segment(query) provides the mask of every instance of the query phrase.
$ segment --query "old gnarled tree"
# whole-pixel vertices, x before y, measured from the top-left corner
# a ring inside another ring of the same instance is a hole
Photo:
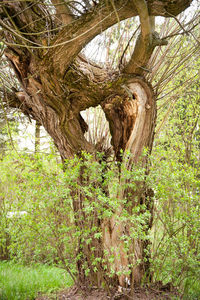
[[[91,107],[101,106],[109,123],[113,149],[117,161],[121,161],[121,151],[129,150],[132,155],[129,164],[138,161],[144,147],[151,149],[154,135],[154,129],[156,121],[156,96],[151,86],[146,79],[147,65],[156,46],[163,46],[167,44],[166,40],[160,39],[155,30],[155,16],[169,17],[178,15],[188,7],[193,0],[110,0],[88,1],[84,0],[76,1],[63,0],[35,1],[12,1],[2,0],[0,4],[0,13],[1,39],[5,46],[4,54],[18,79],[19,89],[3,90],[5,102],[11,106],[19,109],[42,125],[53,139],[63,161],[75,155],[81,155],[82,151],[95,153],[95,146],[88,141],[84,135],[88,127],[80,112]],[[91,285],[100,286],[104,283],[115,286],[119,285],[126,286],[129,280],[134,284],[140,284],[143,276],[148,270],[149,264],[143,261],[145,244],[139,240],[135,240],[132,251],[135,255],[131,262],[120,238],[124,227],[114,219],[117,212],[110,219],[97,221],[102,233],[102,237],[99,241],[99,247],[100,255],[104,256],[105,248],[108,256],[114,250],[115,258],[113,265],[116,273],[113,278],[105,275],[100,267],[94,274],[93,270],[86,278],[82,265],[82,261],[89,260],[91,254],[84,242],[78,246],[82,255],[77,263],[79,283],[83,284],[87,280]],[[140,25],[140,33],[135,44],[135,48],[129,61],[120,72],[111,74],[106,70],[92,62],[81,54],[81,50],[96,36],[118,22],[139,15]],[[73,206],[76,213],[82,209],[74,200]],[[143,190],[142,200],[149,199],[148,191]],[[119,197],[127,197],[126,190]],[[77,217],[76,223],[81,227],[81,223]],[[134,192],[131,200],[134,207]],[[122,270],[126,270],[128,275],[124,275]],[[136,259],[140,259],[140,263],[136,264]],[[130,263],[135,267],[129,269]]]

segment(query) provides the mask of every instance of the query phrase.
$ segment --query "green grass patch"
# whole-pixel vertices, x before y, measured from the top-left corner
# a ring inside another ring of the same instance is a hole
[[[0,262],[0,300],[32,300],[40,293],[50,294],[58,290],[63,288],[70,287],[73,283],[72,279],[67,272],[63,270],[58,268],[45,265],[41,265],[25,266],[17,264],[10,262]]]

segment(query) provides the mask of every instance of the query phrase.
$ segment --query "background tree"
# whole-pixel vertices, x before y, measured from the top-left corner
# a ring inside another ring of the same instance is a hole
[[[19,1],[2,1],[0,9],[1,19],[0,24],[2,28],[1,36],[6,47],[4,54],[18,79],[21,89],[4,89],[4,97],[11,107],[16,107],[44,126],[56,145],[63,161],[75,155],[82,156],[82,150],[95,155],[98,148],[86,139],[84,135],[88,127],[80,112],[90,107],[94,107],[100,104],[108,120],[111,136],[111,141],[116,161],[120,164],[122,160],[121,150],[132,153],[126,162],[126,169],[130,169],[133,163],[139,163],[142,152],[145,147],[150,151],[152,146],[156,121],[156,100],[158,89],[153,89],[148,80],[149,64],[156,46],[167,45],[166,37],[161,38],[155,31],[155,16],[174,17],[186,9],[192,1],[143,1],[100,1],[96,3],[92,1],[61,1],[53,0],[49,2]],[[132,256],[128,255],[125,244],[121,238],[125,231],[127,236],[131,231],[131,227],[118,219],[124,209],[131,214],[137,205],[144,205],[143,209],[150,214],[143,222],[146,232],[152,225],[152,205],[151,201],[152,191],[145,186],[144,181],[139,184],[137,190],[123,187],[123,179],[119,174],[121,190],[116,192],[116,198],[119,204],[110,216],[104,217],[98,215],[98,210],[91,214],[85,214],[84,193],[79,193],[76,185],[71,187],[75,222],[77,226],[83,229],[89,228],[92,224],[100,230],[98,238],[88,246],[87,242],[80,235],[77,255],[77,262],[79,281],[83,284],[86,280],[92,285],[119,285],[126,286],[130,279],[132,284],[140,284],[145,273],[149,268],[148,255],[144,254],[148,243],[137,236],[132,244]],[[121,66],[119,71],[106,69],[92,62],[81,54],[81,50],[98,34],[120,21],[135,16],[139,16],[140,24],[140,32],[135,43],[134,49],[128,62]],[[87,164],[83,164],[78,168],[79,176],[79,186],[87,187]],[[92,256],[102,257],[96,271],[92,269],[90,262]],[[110,190],[99,183],[105,200]],[[100,158],[102,174],[106,170]],[[195,25],[189,21],[188,30]],[[109,257],[114,254],[114,261],[109,261]],[[89,222],[84,222],[86,216],[90,216]],[[114,273],[105,271],[105,265]],[[145,167],[146,159],[142,159],[142,166]],[[157,85],[165,83],[163,78]],[[108,156],[110,151],[103,149]],[[126,200],[128,207],[121,200]],[[103,161],[108,159],[104,156]],[[84,262],[88,263],[86,268]]]

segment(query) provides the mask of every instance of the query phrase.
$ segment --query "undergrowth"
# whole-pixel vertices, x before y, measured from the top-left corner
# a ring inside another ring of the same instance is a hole
[[[4,261],[5,262],[0,262],[0,300],[31,300],[41,293],[49,294],[54,293],[58,290],[69,287],[73,284],[72,280],[66,271],[52,266],[37,264],[30,266],[25,266]]]

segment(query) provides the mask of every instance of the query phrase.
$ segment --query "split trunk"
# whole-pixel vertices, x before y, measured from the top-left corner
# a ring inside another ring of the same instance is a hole
[[[23,91],[17,92],[13,101],[26,114],[34,118],[38,124],[42,124],[53,140],[65,165],[65,159],[73,158],[75,154],[81,158],[83,150],[96,157],[97,145],[92,144],[85,138],[85,134],[88,129],[88,125],[81,115],[81,111],[93,106],[101,105],[109,124],[113,156],[120,167],[123,160],[122,153],[130,153],[126,163],[127,171],[140,162],[145,169],[147,167],[148,154],[151,150],[153,139],[156,116],[156,105],[152,88],[142,77],[129,75],[113,76],[111,80],[105,71],[91,64],[90,69],[82,57],[77,61],[65,75],[65,78],[59,78],[54,70],[50,72],[43,61],[40,65],[33,58],[18,56],[11,51],[7,51],[6,55],[14,68],[23,87]],[[127,208],[123,203],[124,198],[130,203],[127,209],[130,215],[133,208],[144,204],[151,215],[145,225],[146,231],[151,227],[152,217],[152,203],[150,190],[146,186],[145,182],[137,182],[138,188],[135,190],[120,188],[116,196],[120,204],[109,218],[103,218],[99,215],[97,210],[91,212],[92,218],[87,219],[84,208],[84,196],[80,193],[77,197],[77,190],[72,190],[75,224],[83,231],[94,225],[101,233],[97,241],[92,240],[89,245],[81,236],[78,245],[77,256],[78,280],[81,285],[86,283],[92,286],[103,286],[107,287],[120,285],[124,287],[128,284],[140,284],[142,279],[149,271],[148,257],[145,252],[148,242],[136,238],[127,251],[122,238],[124,234],[129,235],[131,230],[130,225],[120,221],[120,214]],[[84,170],[80,168],[79,185],[86,184],[82,176]],[[100,187],[107,198],[109,198],[109,188]],[[95,257],[101,258],[94,269],[92,261]],[[123,175],[119,172],[119,185],[123,180]],[[140,157],[146,147],[147,155]],[[111,256],[115,257],[113,261],[108,260]],[[110,153],[105,147],[105,152]]]

